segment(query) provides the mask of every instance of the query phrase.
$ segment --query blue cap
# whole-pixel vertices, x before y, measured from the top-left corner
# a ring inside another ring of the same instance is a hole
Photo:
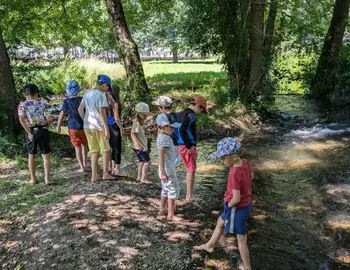
[[[227,137],[221,140],[220,140],[217,146],[217,151],[209,156],[213,159],[217,159],[223,157],[221,156],[231,155],[241,151],[241,146],[240,142],[236,139],[231,137]]]
[[[75,80],[71,80],[67,82],[66,87],[66,91],[68,96],[77,95],[81,90],[81,89],[78,82]]]
[[[106,75],[100,74],[99,76],[98,74],[97,82],[100,83],[104,84],[105,83],[109,85],[110,87],[112,84],[110,77]]]

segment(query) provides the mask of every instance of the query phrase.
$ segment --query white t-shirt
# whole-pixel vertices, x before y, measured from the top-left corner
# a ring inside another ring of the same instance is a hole
[[[81,103],[85,108],[84,126],[84,129],[93,129],[103,131],[104,129],[103,121],[100,114],[100,108],[104,108],[109,106],[108,105],[107,99],[105,93],[99,90],[91,89],[93,90],[88,90],[84,95],[82,100]]]

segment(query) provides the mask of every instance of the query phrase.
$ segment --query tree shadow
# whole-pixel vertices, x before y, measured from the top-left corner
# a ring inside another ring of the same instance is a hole
[[[175,65],[192,64],[206,64],[211,65],[217,63],[217,61],[215,60],[200,60],[196,61],[196,60],[191,61],[185,60],[186,61],[179,60],[178,63],[174,63],[171,61],[153,61],[148,63],[152,65],[155,64],[171,64]]]

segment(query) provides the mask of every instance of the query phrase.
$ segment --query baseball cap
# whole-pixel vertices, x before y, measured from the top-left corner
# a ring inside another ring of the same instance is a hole
[[[162,113],[158,115],[156,119],[157,126],[167,126],[167,125],[174,128],[178,128],[182,125],[179,123],[177,123],[175,119],[172,115],[164,113]]]
[[[148,116],[153,115],[149,110],[149,106],[147,104],[143,102],[140,102],[136,104],[135,109],[136,112],[143,113]]]
[[[68,96],[77,95],[81,90],[81,89],[78,82],[75,80],[71,80],[67,82],[66,87],[66,91]]]
[[[206,99],[202,96],[198,95],[193,98],[193,102],[194,104],[199,105],[203,108],[204,108],[204,112],[207,113],[208,113]]]
[[[23,91],[26,95],[32,95],[38,93],[39,93],[39,89],[37,85],[33,84],[28,84],[24,86]]]
[[[112,83],[110,77],[106,75],[100,74],[100,76],[99,74],[96,82],[104,84],[105,83],[109,85],[111,88]]]
[[[241,146],[240,142],[236,139],[231,137],[227,137],[221,140],[220,140],[217,146],[217,151],[209,156],[213,159],[217,159],[223,157],[221,156],[231,155],[241,151]]]
[[[160,96],[156,99],[158,100],[156,100],[151,103],[157,106],[166,107],[171,107],[173,102],[173,101],[170,97],[166,96]]]

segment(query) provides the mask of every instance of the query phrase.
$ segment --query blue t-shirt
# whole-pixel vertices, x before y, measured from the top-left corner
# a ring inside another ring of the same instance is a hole
[[[61,111],[68,113],[68,128],[71,129],[78,130],[82,130],[83,128],[83,121],[80,116],[78,112],[78,108],[81,102],[82,98],[83,97],[75,97],[73,98],[68,98],[63,101],[63,105],[62,106]]]

